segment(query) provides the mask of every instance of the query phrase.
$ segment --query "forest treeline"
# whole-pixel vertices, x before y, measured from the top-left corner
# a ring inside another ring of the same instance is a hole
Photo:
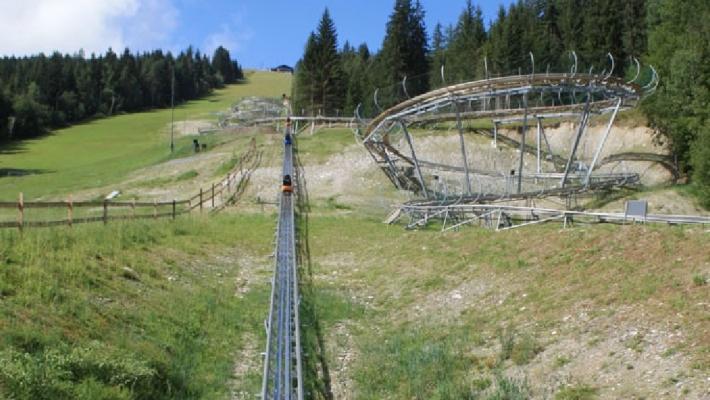
[[[135,55],[127,49],[120,55],[109,49],[104,55],[85,57],[82,52],[69,56],[56,52],[49,56],[42,54],[29,57],[6,57],[0,59],[0,141],[20,140],[41,135],[49,129],[66,126],[90,118],[171,106],[173,90],[175,104],[200,97],[225,84],[233,83],[243,78],[242,69],[236,61],[232,60],[228,51],[223,46],[216,49],[211,59],[190,47],[176,56],[159,50]]]
[[[520,0],[507,7],[500,7],[494,20],[486,23],[478,6],[470,0],[464,2],[458,20],[448,25],[436,24],[430,32],[425,25],[425,11],[419,0],[395,0],[380,50],[374,54],[365,43],[354,47],[348,41],[340,48],[335,23],[326,9],[315,31],[309,35],[301,60],[297,63],[293,87],[294,111],[302,114],[351,115],[359,104],[361,116],[373,116],[378,112],[373,99],[374,88],[379,88],[378,101],[381,107],[390,106],[404,98],[402,80],[407,76],[406,95],[413,96],[447,84],[493,76],[531,72],[533,66],[530,53],[534,54],[535,72],[562,72],[571,70],[571,50],[577,54],[579,71],[608,71],[611,64],[607,54],[612,54],[615,60],[614,75],[632,76],[637,70],[633,58],[637,58],[645,65],[654,64],[660,76],[660,85],[654,95],[644,100],[642,109],[661,142],[667,143],[679,166],[694,182],[693,187],[706,207],[710,206],[710,31],[706,26],[710,16],[710,3],[705,0]],[[645,68],[641,80],[649,81],[649,71]],[[441,74],[442,64],[445,71],[443,82]]]

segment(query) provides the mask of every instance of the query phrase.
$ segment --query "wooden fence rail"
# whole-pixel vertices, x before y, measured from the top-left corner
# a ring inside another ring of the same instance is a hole
[[[216,211],[223,209],[227,202],[233,202],[243,188],[252,172],[258,165],[260,157],[257,153],[255,140],[253,138],[247,150],[241,155],[238,162],[225,178],[216,183],[212,183],[208,190],[200,188],[198,193],[186,199],[181,200],[161,201],[73,201],[71,196],[65,201],[24,201],[24,195],[20,193],[17,201],[0,201],[0,211],[16,209],[16,220],[0,220],[0,228],[16,228],[20,229],[37,227],[70,226],[77,224],[102,222],[106,224],[111,221],[146,219],[176,218],[182,215],[188,214],[199,208],[201,213],[206,206]],[[57,217],[43,220],[29,220],[30,215],[27,211],[32,209],[56,210]],[[80,210],[88,215],[76,217]]]

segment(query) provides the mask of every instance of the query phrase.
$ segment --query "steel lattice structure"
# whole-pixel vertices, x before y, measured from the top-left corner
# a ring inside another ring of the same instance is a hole
[[[424,206],[485,203],[545,196],[565,196],[585,191],[637,183],[640,175],[633,173],[602,173],[595,170],[602,162],[600,156],[619,111],[635,107],[642,98],[654,92],[659,82],[655,69],[650,67],[650,80],[644,85],[637,83],[642,68],[636,59],[636,76],[629,81],[613,76],[614,58],[609,54],[612,65],[609,74],[577,73],[576,55],[572,52],[575,62],[569,73],[520,74],[479,80],[447,86],[403,101],[384,111],[366,124],[361,124],[359,136],[374,160],[397,188],[415,193],[420,199],[409,204]],[[519,155],[516,167],[505,171],[481,167],[467,157],[464,121],[489,120],[493,129],[475,129],[478,133],[490,136],[495,147],[500,143],[517,148]],[[416,150],[416,129],[436,124],[447,124],[458,131],[460,162],[455,164],[425,159]],[[577,128],[569,133],[572,144],[569,154],[553,153],[542,121],[551,118],[558,120],[577,120]],[[609,119],[601,141],[595,149],[593,160],[585,164],[579,159],[578,149],[593,115],[608,115]],[[517,142],[501,136],[497,130],[504,124],[522,125],[521,139]],[[524,168],[523,158],[526,153],[535,157],[534,170]],[[536,127],[533,146],[526,143],[532,127]],[[495,188],[484,188],[481,182],[498,182]],[[402,92],[407,95],[407,78],[402,81]],[[375,106],[379,107],[377,89],[374,95]],[[442,66],[441,77],[445,83],[445,70]],[[361,120],[357,110],[356,119]]]

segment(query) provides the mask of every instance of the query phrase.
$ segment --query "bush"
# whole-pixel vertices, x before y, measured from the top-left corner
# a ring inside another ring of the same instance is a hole
[[[698,196],[703,207],[710,209],[710,121],[706,121],[704,125],[704,129],[698,133],[698,137],[695,141],[691,155],[691,163],[693,170],[692,181]]]
[[[130,354],[109,347],[97,342],[92,342],[85,346],[73,349],[67,348],[55,348],[45,349],[35,353],[22,352],[12,349],[6,350],[0,353],[0,382],[10,398],[34,400],[49,399],[128,399],[130,394],[129,388],[148,386],[156,373],[146,363]]]

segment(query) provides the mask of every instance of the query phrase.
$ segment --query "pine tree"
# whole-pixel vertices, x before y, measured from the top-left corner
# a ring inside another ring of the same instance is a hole
[[[215,51],[212,60],[212,67],[221,77],[224,84],[231,84],[235,82],[236,76],[236,72],[228,50],[221,46],[219,46]]]
[[[509,51],[507,47],[507,15],[505,7],[501,5],[498,11],[497,18],[490,28],[490,36],[487,48],[487,53],[489,56],[489,75],[497,75],[508,69],[508,53]]]
[[[482,48],[486,40],[486,34],[481,11],[479,7],[474,8],[470,0],[467,0],[466,7],[460,16],[452,37],[447,54],[447,69],[452,81],[457,82],[474,79],[483,75],[477,72],[482,70],[483,59]]]
[[[407,59],[408,77],[413,78],[408,85],[408,91],[411,96],[415,96],[429,90],[429,80],[427,75],[429,72],[429,59],[428,55],[429,51],[425,22],[425,12],[419,0],[416,1],[412,9],[412,13],[409,22],[408,48],[409,50]]]
[[[638,57],[646,53],[647,45],[646,12],[646,0],[628,0],[624,2],[623,15],[623,25],[625,29],[622,40],[624,55],[618,55],[622,58],[621,61],[630,61],[629,57]]]
[[[555,1],[545,1],[541,24],[542,32],[541,36],[542,43],[536,49],[536,56],[539,67],[538,71],[547,71],[548,65],[551,71],[559,71],[562,67],[562,60],[567,57],[564,46],[560,27],[559,26],[560,13]]]
[[[425,77],[429,70],[428,59],[428,50],[424,20],[424,11],[418,0],[413,6],[411,0],[397,0],[392,14],[387,24],[386,32],[381,51],[378,56],[375,69],[377,82],[376,83],[381,89],[380,105],[384,107],[390,106],[402,99],[404,94],[401,85],[404,77],[412,78],[408,87],[409,95],[413,96],[422,93],[428,89],[428,81]]]
[[[338,48],[336,27],[326,7],[318,26],[317,33],[310,34],[302,59],[297,63],[293,91],[294,103],[296,112],[303,110],[312,115],[319,113],[326,115],[334,115],[343,111],[347,95],[347,76],[343,69],[343,63]],[[352,50],[348,43],[346,50],[352,54]]]
[[[16,119],[13,131],[13,137],[18,136],[24,138],[35,137],[44,133],[49,124],[50,112],[49,108],[45,105],[41,104],[41,99],[39,85],[33,82],[29,85],[26,93],[15,97],[13,104],[14,115]]]
[[[302,59],[297,63],[295,76],[293,94],[295,111],[298,115],[302,111],[309,115],[314,115],[316,106],[316,94],[317,90],[316,85],[316,71],[318,68],[318,40],[315,33],[311,32],[306,45]]]
[[[434,29],[432,40],[431,56],[430,85],[432,87],[441,87],[446,83],[442,81],[441,74],[441,69],[446,63],[446,53],[447,43],[443,31],[443,26],[438,22]]]
[[[315,74],[319,88],[316,100],[320,106],[321,110],[324,115],[334,115],[336,110],[341,111],[345,101],[345,91],[341,61],[338,53],[337,34],[334,23],[327,8],[326,7],[318,27],[317,42],[317,51],[318,67]]]
[[[12,113],[12,105],[8,97],[2,88],[0,88],[0,142],[9,138],[9,134],[8,129],[9,118]]]

